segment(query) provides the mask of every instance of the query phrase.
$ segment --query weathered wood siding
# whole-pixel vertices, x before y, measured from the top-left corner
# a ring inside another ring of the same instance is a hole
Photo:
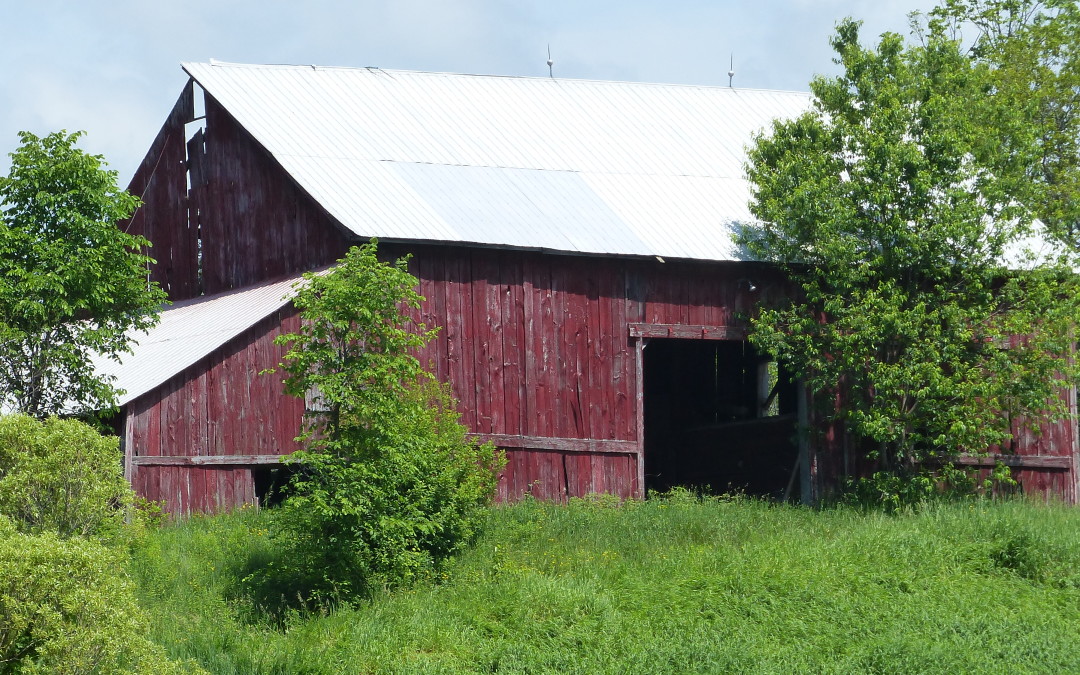
[[[347,250],[349,240],[342,229],[294,183],[260,145],[251,138],[211,96],[205,99],[205,128],[186,136],[185,127],[194,120],[192,87],[189,83],[129,185],[129,191],[143,198],[144,204],[130,221],[121,226],[152,241],[151,254],[158,260],[151,273],[174,300],[213,294],[312,269],[339,259]]]
[[[626,497],[643,495],[639,347],[643,338],[631,336],[631,326],[646,324],[682,337],[702,338],[702,328],[728,328],[731,335],[740,335],[738,318],[764,293],[781,292],[784,285],[773,269],[750,263],[701,264],[554,255],[531,252],[449,246],[405,246],[383,246],[385,255],[413,254],[411,271],[420,279],[420,293],[426,298],[418,319],[441,328],[437,337],[419,356],[441,380],[451,383],[465,424],[479,436],[507,449],[508,464],[500,486],[500,498],[511,499],[526,493],[555,501],[598,491]]]
[[[125,445],[128,449],[131,482],[140,495],[164,502],[167,511],[174,514],[220,510],[255,501],[251,456],[266,457],[290,453],[299,448],[294,440],[301,428],[304,401],[284,394],[280,375],[258,373],[279,363],[284,349],[272,343],[275,336],[299,328],[295,310],[285,307],[249,329],[233,341],[136,400],[127,405]],[[167,463],[173,458],[199,458],[216,464],[197,466]],[[236,465],[221,463],[230,456],[238,456]]]
[[[123,230],[146,237],[153,245],[148,253],[157,260],[150,274],[174,300],[198,296],[198,230],[189,223],[187,179],[186,174],[187,158],[185,125],[194,118],[194,95],[190,81],[184,89],[147,154],[136,171],[128,187],[130,193],[142,198],[144,202],[129,221],[119,224]]]
[[[294,182],[286,178],[278,165],[232,118],[213,98],[207,95],[205,155],[199,163],[201,172],[192,174],[192,200],[199,208],[203,247],[203,293],[211,294],[305,271],[333,262],[343,256],[348,246],[346,235]]]

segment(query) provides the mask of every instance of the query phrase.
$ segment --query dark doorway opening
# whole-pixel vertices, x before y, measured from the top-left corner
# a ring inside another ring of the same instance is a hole
[[[799,499],[799,484],[794,478],[799,454],[796,441],[797,387],[788,373],[745,341],[674,339],[650,339],[644,346],[644,421],[646,490],[666,490],[679,486],[714,493],[736,492],[775,499]]]
[[[256,502],[260,507],[272,507],[281,503],[285,497],[285,487],[296,472],[296,467],[285,465],[272,465],[270,466],[258,466],[251,469],[255,492]]]

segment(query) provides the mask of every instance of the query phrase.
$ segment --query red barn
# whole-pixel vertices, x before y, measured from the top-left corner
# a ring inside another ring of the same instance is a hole
[[[145,203],[125,227],[154,241],[154,275],[176,303],[122,366],[104,366],[126,391],[120,420],[130,478],[141,495],[163,500],[174,514],[254,502],[272,482],[278,457],[294,450],[304,403],[283,395],[277,378],[257,373],[277,362],[281,353],[271,340],[298,320],[283,296],[299,273],[332,263],[352,245],[377,236],[387,257],[409,253],[425,300],[420,319],[442,330],[420,357],[454,390],[469,430],[508,451],[499,496],[562,499],[598,491],[637,497],[651,489],[688,484],[813,500],[837,475],[838,454],[796,439],[796,422],[807,414],[802,391],[745,341],[742,318],[758,299],[787,291],[777,270],[749,260],[733,245],[732,232],[749,218],[742,164],[751,135],[777,117],[797,115],[809,106],[807,94],[709,87],[482,76],[306,66],[256,66],[214,63],[184,65],[191,78],[129,186]],[[1077,499],[1076,436],[1070,422],[1022,443],[1021,456],[1009,458],[1028,488]]]

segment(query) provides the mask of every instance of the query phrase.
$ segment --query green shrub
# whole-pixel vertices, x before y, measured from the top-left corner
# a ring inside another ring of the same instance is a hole
[[[180,665],[169,661],[161,648],[146,638],[147,618],[138,606],[130,583],[121,574],[122,554],[99,543],[81,538],[63,539],[51,532],[34,535],[19,534],[10,520],[0,516],[0,673],[99,673],[120,672],[161,673],[186,672]]]
[[[52,418],[40,421],[23,414],[0,416],[0,514],[11,517],[20,531],[27,533],[55,532],[61,537],[84,536],[113,537],[119,532],[134,501],[132,489],[124,477],[117,438],[101,436],[93,427],[76,420]]]
[[[449,559],[474,541],[493,493],[500,463],[494,447],[468,442],[452,403],[439,386],[427,382],[400,399],[398,409],[383,416],[383,427],[397,426],[396,439],[373,446],[356,448],[351,456],[317,452],[298,453],[294,461],[303,462],[303,470],[290,487],[291,495],[273,521],[284,555],[256,578],[261,584],[260,594],[274,593],[288,600],[313,601],[316,605],[370,594],[374,589],[408,584],[436,577]]]
[[[352,250],[332,270],[322,275],[308,274],[294,301],[304,319],[300,331],[277,339],[290,347],[280,368],[286,372],[286,391],[315,401],[302,438],[306,449],[291,458],[302,465],[275,528],[288,554],[252,578],[262,584],[262,592],[320,604],[369,595],[374,587],[407,584],[436,573],[444,562],[473,540],[495,488],[499,462],[494,447],[468,441],[449,392],[423,371],[413,353],[435,334],[406,314],[419,309],[418,281],[407,272],[407,259],[388,264],[378,261],[375,242]]]

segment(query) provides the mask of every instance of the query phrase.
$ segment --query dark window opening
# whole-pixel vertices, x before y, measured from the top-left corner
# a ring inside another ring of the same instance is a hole
[[[296,471],[295,467],[287,465],[279,466],[258,466],[251,469],[255,492],[256,504],[261,507],[272,507],[280,504],[286,496],[285,488]]]
[[[797,386],[787,372],[744,341],[665,339],[651,339],[644,347],[644,410],[646,490],[666,490],[679,486],[716,494],[734,492],[776,499],[798,499],[798,481],[794,479],[798,457],[796,440]]]

